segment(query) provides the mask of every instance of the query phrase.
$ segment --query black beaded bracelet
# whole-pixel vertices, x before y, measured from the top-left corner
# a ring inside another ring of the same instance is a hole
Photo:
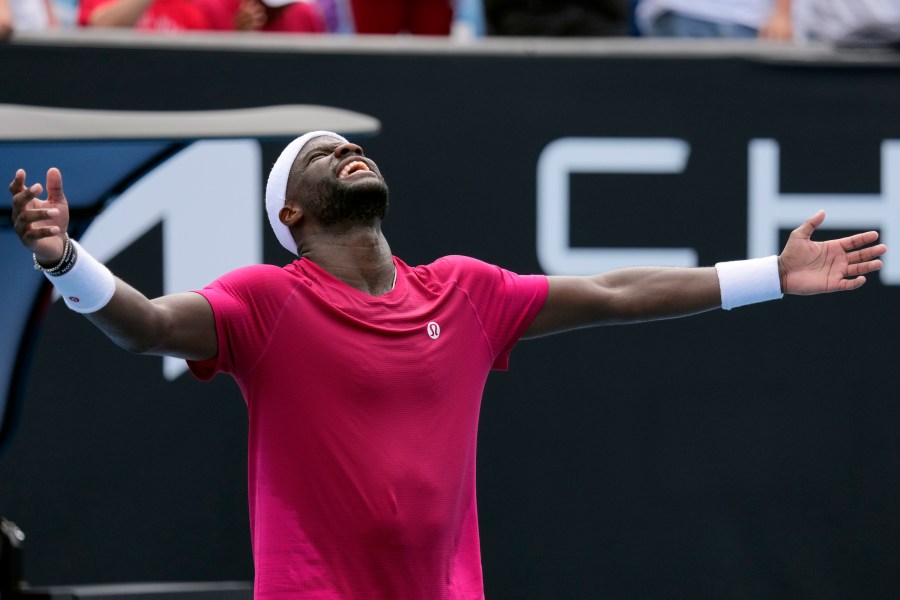
[[[63,275],[68,272],[73,268],[76,263],[77,259],[77,250],[75,245],[71,243],[71,249],[68,257],[66,261],[59,265],[59,270],[55,272],[47,274],[55,277]]]
[[[41,271],[50,276],[59,276],[69,271],[74,265],[76,256],[75,253],[75,248],[70,239],[67,233],[64,233],[65,241],[62,258],[54,267],[46,268],[40,265],[35,254],[33,252],[34,269]]]

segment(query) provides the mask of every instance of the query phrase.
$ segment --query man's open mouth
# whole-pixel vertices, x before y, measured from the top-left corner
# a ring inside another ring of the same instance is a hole
[[[338,174],[338,179],[346,178],[356,173],[363,172],[371,172],[371,170],[365,162],[357,160],[353,160],[343,167]]]

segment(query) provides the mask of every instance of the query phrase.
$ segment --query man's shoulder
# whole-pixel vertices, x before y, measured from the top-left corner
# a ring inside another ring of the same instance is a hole
[[[442,269],[463,270],[496,269],[498,267],[482,260],[470,256],[462,255],[448,255],[437,259],[427,267],[432,267]]]
[[[207,288],[226,288],[236,289],[248,287],[258,287],[264,285],[277,286],[291,280],[287,270],[291,267],[281,267],[269,264],[255,264],[235,268],[223,274],[210,283]]]
[[[432,263],[416,267],[412,269],[419,280],[426,284],[459,285],[466,287],[471,283],[498,280],[502,275],[503,269],[497,266],[471,256],[459,255],[448,255],[437,259]]]
[[[449,255],[438,259],[432,263],[415,269],[420,280],[426,283],[435,283],[456,285],[468,290],[493,288],[507,286],[528,288],[535,285],[539,286],[546,285],[546,275],[540,274],[533,275],[523,274],[483,260],[469,256],[461,255]]]

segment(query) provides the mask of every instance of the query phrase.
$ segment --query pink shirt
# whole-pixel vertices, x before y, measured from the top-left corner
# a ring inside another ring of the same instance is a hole
[[[219,371],[230,373],[240,385],[249,409],[249,497],[251,530],[256,570],[255,592],[258,599],[374,600],[450,600],[483,598],[475,488],[475,458],[478,416],[484,384],[490,369],[507,369],[509,352],[543,306],[548,288],[545,276],[520,276],[468,257],[446,257],[426,266],[411,268],[395,257],[398,275],[394,290],[376,298],[349,287],[306,259],[281,268],[263,264],[234,271],[201,290],[215,312],[220,353],[213,361],[188,363],[196,376],[206,380]]]

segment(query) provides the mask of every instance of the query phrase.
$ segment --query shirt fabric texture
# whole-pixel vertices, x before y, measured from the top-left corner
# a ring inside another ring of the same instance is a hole
[[[506,370],[510,351],[544,305],[548,288],[546,276],[521,276],[471,258],[453,256],[414,269],[394,257],[398,280],[392,292],[374,297],[348,286],[305,258],[283,268],[262,264],[235,270],[200,291],[214,309],[218,339],[218,357],[209,361],[188,363],[195,376],[205,380],[222,371],[235,377],[247,403],[249,417],[248,480],[251,533],[255,566],[255,597],[260,600],[306,599],[327,600],[463,600],[484,598],[474,484],[477,426],[484,384],[491,369]]]

